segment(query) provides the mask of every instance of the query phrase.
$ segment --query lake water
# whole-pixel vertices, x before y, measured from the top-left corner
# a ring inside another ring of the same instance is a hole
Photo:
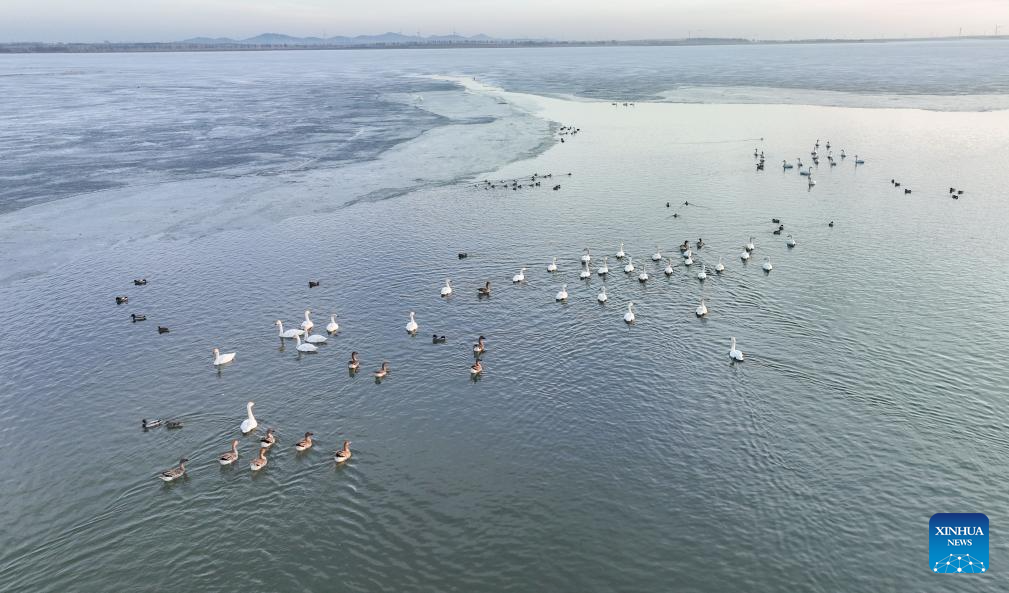
[[[499,591],[943,591],[951,583],[927,570],[927,519],[936,512],[984,512],[991,518],[993,572],[971,580],[972,590],[1005,591],[1006,513],[1006,370],[996,356],[1008,341],[1005,180],[1009,118],[1009,43],[995,41],[811,46],[0,56],[0,155],[0,355],[5,363],[0,378],[0,591],[198,590]],[[276,338],[274,319],[295,326],[309,307],[319,328],[336,312],[342,331],[311,356]],[[281,435],[265,471],[249,472],[259,435],[241,437],[237,428],[251,399],[260,423]],[[808,157],[817,138],[850,156],[814,169],[815,187],[778,163]],[[609,276],[577,279],[582,248],[609,258]],[[484,189],[479,181],[526,177],[553,173],[539,188]],[[652,278],[642,286],[612,257],[620,242]],[[187,479],[166,485],[155,476],[182,456],[191,458]],[[471,343],[486,335],[483,377],[470,380]],[[143,417],[182,419],[184,429],[140,431]],[[681,264],[676,245],[705,238],[692,269]],[[238,466],[221,469],[215,457],[240,438]],[[239,355],[218,373],[210,364],[213,346]],[[657,246],[675,261],[672,277],[649,259]],[[338,467],[331,453],[349,438],[355,457]],[[310,429],[318,444],[300,456],[291,445]],[[729,364],[729,337],[736,337],[748,360]],[[345,361],[358,350],[365,371],[350,377]],[[385,359],[393,370],[380,385],[369,376]],[[757,246],[748,264],[737,257],[750,235]],[[411,310],[421,325],[416,338],[403,331]],[[754,148],[767,154],[767,170],[755,171]],[[490,280],[494,296],[477,300],[475,289]],[[621,321],[629,301],[636,303],[636,324]],[[452,298],[437,296],[446,277],[455,283]],[[711,311],[705,320],[692,313],[702,297]],[[559,143],[561,124],[582,128]],[[570,298],[560,305],[553,296],[566,283]],[[509,281],[525,265],[527,283]],[[561,271],[544,270],[555,255]]]

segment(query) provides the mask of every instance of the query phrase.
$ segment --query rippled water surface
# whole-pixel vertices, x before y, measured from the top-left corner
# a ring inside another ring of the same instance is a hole
[[[231,174],[197,162],[149,187],[127,166],[119,188],[9,211],[0,217],[0,238],[30,271],[0,284],[0,419],[0,590],[11,591],[201,590],[498,591],[942,591],[950,584],[927,571],[927,521],[935,512],[985,512],[995,527],[1007,523],[1005,371],[997,356],[1007,342],[1004,181],[1009,113],[806,106],[639,103],[633,107],[524,95],[534,83],[480,76],[508,90],[463,90],[449,81],[412,77],[368,78],[368,64],[394,53],[309,52],[311,59],[345,58],[367,81],[412,128],[381,121],[412,141],[355,160],[260,175],[245,143],[235,150],[254,170]],[[244,60],[291,60],[295,54],[221,56],[63,56],[62,69],[102,58],[161,76],[164,62],[216,76]],[[276,337],[274,319],[293,327],[308,307],[320,329],[335,312],[342,328],[316,355],[302,355]],[[395,67],[405,74],[473,73],[439,60],[518,60],[521,53],[411,52]],[[600,51],[576,83],[544,82],[541,94],[580,94],[594,76],[614,89],[624,50]],[[850,154],[833,169],[821,159],[813,186],[775,163],[807,157],[817,137]],[[240,436],[238,426],[251,399],[262,429],[275,427],[280,437],[265,471],[248,470],[260,435]],[[289,125],[261,114],[250,118],[256,138],[283,127],[275,153],[285,160],[302,150]],[[998,592],[1009,584],[998,566],[1009,542],[992,533],[992,570],[970,588]],[[540,188],[483,189],[478,180],[525,177],[553,172]],[[594,267],[608,254],[610,276],[578,280],[578,257],[590,247]],[[48,144],[25,140],[21,173],[36,176]],[[620,243],[652,277],[642,286],[613,256]],[[488,338],[482,379],[470,380],[471,345],[479,334]],[[187,479],[164,485],[155,476],[183,455],[191,459]],[[580,134],[551,145],[546,121],[580,126]],[[139,430],[142,417],[179,418],[182,430]],[[676,245],[702,237],[693,268],[682,265]],[[222,470],[215,457],[239,437],[240,463]],[[212,347],[239,353],[220,373],[210,365]],[[331,454],[345,438],[353,441],[354,459],[337,467]],[[675,261],[672,277],[649,259],[657,246]],[[295,75],[286,93],[329,93]],[[770,220],[778,217],[799,244],[790,251]],[[359,351],[365,371],[351,377],[345,364],[351,350]],[[292,443],[310,429],[318,444],[298,455]],[[734,335],[748,360],[734,366],[726,355]],[[393,370],[380,385],[369,376],[385,359]],[[195,158],[184,144],[166,150],[172,160]],[[750,235],[757,246],[748,264],[737,256]],[[753,148],[766,151],[769,167],[755,172]],[[421,325],[416,338],[403,331],[411,310]],[[636,324],[621,321],[629,301],[636,303]],[[494,295],[480,301],[475,288],[490,280]],[[455,284],[452,298],[437,296],[446,276]],[[52,181],[71,183],[78,174],[69,166]],[[703,320],[692,313],[702,297],[711,313]],[[102,85],[81,92],[82,101],[97,101]],[[562,270],[553,276],[544,269],[554,255]],[[703,262],[711,275],[703,284],[694,277]],[[948,198],[949,186],[965,189],[959,201]],[[147,313],[148,321],[130,324],[129,313]],[[348,195],[352,181],[371,197]],[[509,281],[525,265],[527,283]],[[553,301],[564,282],[571,298]],[[81,165],[106,161],[82,154]],[[594,298],[605,284],[609,303]]]

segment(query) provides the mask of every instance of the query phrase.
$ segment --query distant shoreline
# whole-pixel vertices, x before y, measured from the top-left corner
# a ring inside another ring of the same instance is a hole
[[[777,40],[753,40],[737,38],[696,38],[659,40],[559,41],[523,40],[383,42],[377,43],[294,43],[261,44],[240,42],[206,43],[179,42],[95,43],[33,42],[14,42],[0,43],[0,54],[49,53],[99,53],[269,51],[419,49],[526,48],[599,47],[660,47],[664,46],[771,45],[844,44],[956,41],[961,40],[984,40],[989,41],[1009,39],[1006,35],[990,36],[969,36],[894,38]]]

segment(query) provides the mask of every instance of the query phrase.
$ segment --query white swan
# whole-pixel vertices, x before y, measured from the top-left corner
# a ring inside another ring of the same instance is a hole
[[[591,261],[591,253],[588,247],[587,247],[583,249],[584,253],[585,254],[581,256],[581,261],[587,263]]]
[[[587,279],[591,277],[591,270],[589,269],[589,265],[587,262],[583,264],[583,268],[580,273],[579,278],[582,279]]]
[[[415,320],[415,314],[412,310],[410,313],[410,321],[406,325],[406,332],[413,334],[417,332],[419,328],[418,324]]]
[[[607,275],[609,271],[608,266],[608,256],[604,256],[604,261],[601,267],[597,268],[597,274],[601,276]]]
[[[635,319],[635,316],[633,311],[634,303],[630,302],[628,305],[628,309],[623,318],[625,322],[629,324],[634,323]]]
[[[800,170],[799,173],[802,176],[810,176],[811,174],[811,170],[809,169],[803,169],[805,170]]]
[[[524,282],[525,280],[524,271],[525,273],[526,268],[521,268],[518,274],[514,275],[512,280],[515,284],[516,283]]]
[[[552,262],[546,267],[547,271],[552,273],[557,271],[558,267],[556,261],[556,257],[552,257]]]
[[[749,259],[750,257],[749,251],[748,251],[744,249],[744,250],[740,255],[741,260],[745,261]]]
[[[330,322],[327,324],[326,329],[330,334],[336,333],[339,329],[339,325],[335,319],[335,314],[332,314]]]
[[[783,169],[789,169],[793,168],[793,165],[784,160],[783,161]]]
[[[566,284],[563,284],[561,289],[556,295],[555,299],[558,301],[566,301],[568,297],[568,293],[566,290]]]
[[[695,261],[691,258],[693,257],[687,257],[683,262],[685,266],[691,266],[694,262]]]
[[[600,292],[597,296],[597,300],[601,303],[605,303],[608,299],[605,286],[603,286]]]
[[[702,299],[699,306],[696,308],[695,313],[697,317],[702,317],[707,316],[708,312],[707,308],[703,299]]]
[[[687,249],[681,253],[681,255],[684,259],[692,257],[692,251],[691,249]]]
[[[704,281],[707,277],[706,269],[706,265],[702,263],[702,268],[700,272],[698,272],[697,276],[698,280]]]
[[[763,270],[767,272],[771,271],[772,269],[772,265],[769,256],[764,258],[766,259],[765,260],[762,266]]]
[[[441,297],[446,297],[452,294],[453,288],[452,290],[451,280],[446,278],[445,286],[441,288],[440,293]]]
[[[619,249],[614,256],[618,259],[622,259],[627,256],[626,255],[624,251],[624,243],[622,242],[621,241]]]
[[[652,256],[652,260],[655,261],[659,261],[663,258],[662,257],[661,251],[658,245],[656,245],[656,251]]]
[[[790,233],[787,237],[786,244],[790,248],[795,246],[797,244]]]
[[[301,329],[305,330],[306,332],[311,330],[314,326],[314,324],[311,320],[309,316],[311,311],[306,310],[304,316],[304,320],[301,324]]]
[[[236,354],[235,352],[221,354],[218,348],[214,348],[213,351],[214,358],[213,365],[216,366],[221,366],[231,362],[235,358]]]
[[[722,273],[725,269],[725,267],[721,255],[719,258],[718,264],[716,264],[715,269],[716,273]]]
[[[623,269],[625,273],[629,273],[634,272],[635,268],[633,264],[633,259],[631,256],[629,259],[628,257],[628,262],[624,267]]]
[[[327,338],[319,334],[309,334],[305,336],[305,342],[309,344],[318,344],[327,342]]]
[[[753,251],[755,248],[753,241],[754,238],[751,236],[745,246],[746,251]]]
[[[318,348],[314,345],[309,343],[302,343],[301,338],[298,336],[295,337],[296,344],[296,348],[299,352],[308,353],[312,353],[317,352]]]
[[[736,348],[736,340],[733,336],[731,339],[731,344],[729,354],[730,358],[736,361],[744,361],[744,356],[742,352]]]
[[[638,276],[638,280],[641,282],[646,282],[649,278],[647,271],[643,266]]]
[[[298,329],[291,329],[284,331],[282,320],[276,320],[274,325],[278,326],[278,333],[279,337],[284,338],[293,338],[300,335],[304,334],[304,330]]]
[[[243,434],[247,434],[254,430],[259,425],[253,414],[252,409],[255,404],[251,401],[247,403],[247,418],[243,420],[240,426],[241,431]]]
[[[666,276],[671,276],[674,272],[671,258],[668,258],[666,267],[664,268],[664,272]]]

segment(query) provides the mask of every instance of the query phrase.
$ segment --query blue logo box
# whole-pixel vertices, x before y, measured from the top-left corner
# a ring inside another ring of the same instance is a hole
[[[961,574],[984,573],[989,570],[989,518],[983,513],[936,513],[929,520],[929,561],[932,572],[938,573]]]

